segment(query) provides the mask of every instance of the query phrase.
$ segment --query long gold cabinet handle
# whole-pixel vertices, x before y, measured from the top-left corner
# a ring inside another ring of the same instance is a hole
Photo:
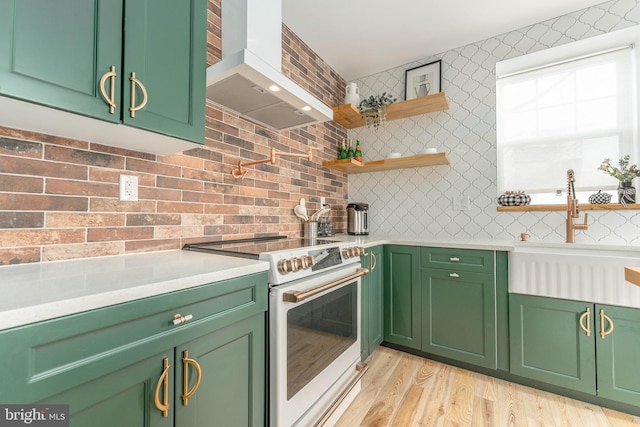
[[[145,87],[136,77],[135,72],[131,72],[130,80],[131,84],[130,83],[131,89],[131,98],[129,112],[130,110],[130,115],[133,119],[135,116],[135,112],[142,109],[146,105],[148,98],[147,92]],[[143,96],[142,102],[136,106],[135,93],[136,95],[136,85],[139,86],[142,92]]]
[[[184,406],[188,406],[188,399],[192,397],[197,390],[200,384],[202,377],[202,373],[200,365],[193,359],[189,359],[188,351],[184,350],[183,355],[183,395],[182,397]],[[189,382],[188,377],[189,369],[189,365],[191,365],[195,368],[197,375],[196,383],[190,391],[188,385]]]
[[[115,66],[110,66],[110,71],[106,72],[101,78],[99,83],[99,87],[102,95],[104,99],[109,105],[109,110],[110,114],[114,114],[116,106],[115,101],[115,82],[117,75]],[[109,93],[108,95],[105,87],[107,79],[110,79],[110,84]]]
[[[377,265],[377,259],[374,253],[372,251],[370,254],[371,258],[370,263],[371,267],[371,271],[374,271]]]
[[[169,376],[170,366],[168,358],[164,358],[163,362],[164,366],[164,369],[157,383],[154,395],[154,402],[157,409],[161,411],[164,417],[168,417],[169,405]],[[161,386],[163,389],[163,398],[160,402],[159,394]]]
[[[601,309],[600,312],[600,335],[603,340],[607,335],[608,335],[612,333],[614,329],[614,324],[612,320],[612,319],[605,314],[603,309]],[[610,326],[608,330],[606,330],[605,325],[605,321],[607,321],[608,322]]]
[[[587,307],[585,312],[580,316],[579,323],[581,328],[586,334],[589,337],[591,333],[590,325],[590,308]],[[586,318],[586,323],[585,321]]]

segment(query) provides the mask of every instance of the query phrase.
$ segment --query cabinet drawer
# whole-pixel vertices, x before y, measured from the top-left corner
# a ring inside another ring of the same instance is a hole
[[[494,273],[494,252],[487,250],[456,249],[448,248],[434,248],[426,247],[421,249],[421,266],[424,268],[435,268],[486,273]]]
[[[133,363],[151,354],[254,315],[266,311],[268,291],[266,273],[260,273],[112,306],[8,330],[0,333],[0,340],[6,363],[0,365],[0,377],[7,379],[12,385],[11,391],[0,391],[0,401],[8,403],[16,402],[32,402],[62,390],[85,382]],[[182,324],[173,325],[173,316],[179,313],[183,316],[192,315],[192,319]]]

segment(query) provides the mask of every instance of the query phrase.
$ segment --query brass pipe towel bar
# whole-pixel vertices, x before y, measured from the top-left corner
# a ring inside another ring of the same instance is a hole
[[[244,178],[248,171],[244,167],[258,164],[267,163],[275,164],[277,156],[302,157],[307,158],[307,160],[312,161],[312,154],[313,150],[320,149],[316,147],[309,147],[307,154],[293,153],[279,152],[274,148],[270,148],[270,156],[264,159],[245,163],[240,160],[238,163],[238,167],[231,171],[231,175],[235,178]]]

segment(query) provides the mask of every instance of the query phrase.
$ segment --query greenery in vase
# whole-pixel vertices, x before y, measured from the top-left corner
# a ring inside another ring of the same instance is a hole
[[[630,155],[626,155],[619,159],[619,167],[613,167],[610,162],[609,158],[604,159],[598,169],[604,172],[617,179],[622,183],[629,183],[636,177],[640,176],[640,172],[637,168],[636,164],[629,165],[630,161]]]
[[[386,119],[387,113],[386,109],[390,104],[394,103],[397,99],[391,95],[387,95],[385,91],[381,95],[373,96],[362,100],[358,107],[361,115],[366,120],[366,126],[369,127],[373,126],[376,130]]]

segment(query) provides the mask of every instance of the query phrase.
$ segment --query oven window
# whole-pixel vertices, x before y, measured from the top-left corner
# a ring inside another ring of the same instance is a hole
[[[287,400],[292,397],[319,374],[357,340],[357,282],[355,281],[347,285],[318,298],[309,301],[289,310],[287,316]]]

